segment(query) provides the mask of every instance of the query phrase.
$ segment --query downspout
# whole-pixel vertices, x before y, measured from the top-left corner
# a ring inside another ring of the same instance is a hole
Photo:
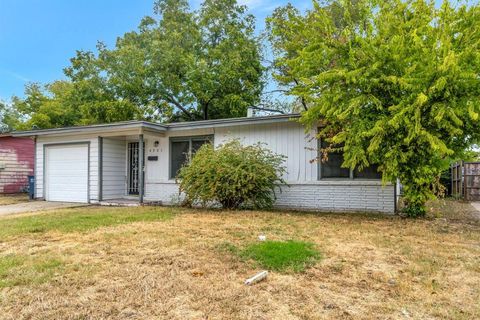
[[[98,136],[98,146],[99,150],[98,155],[98,200],[99,202],[103,200],[103,137]]]
[[[139,175],[139,200],[140,204],[143,204],[144,200],[144,138],[143,134],[139,134],[139,168],[140,166]]]
[[[397,214],[397,189],[398,183],[396,180],[396,183],[394,185],[394,214]]]
[[[394,213],[397,214],[399,210],[398,209],[398,203],[401,195],[400,188],[401,184],[399,179],[397,177],[394,187]]]
[[[35,180],[34,185],[33,196],[33,200],[36,200],[37,198],[37,182],[38,184],[37,177],[37,136],[35,136],[33,137],[34,143],[34,156],[33,171],[33,175]]]

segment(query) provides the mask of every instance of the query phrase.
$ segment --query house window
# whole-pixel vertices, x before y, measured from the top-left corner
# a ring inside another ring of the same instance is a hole
[[[328,160],[324,162],[320,161],[318,162],[319,168],[319,179],[339,178],[348,179],[381,179],[382,177],[381,173],[378,170],[378,165],[373,165],[369,167],[362,169],[361,171],[357,169],[353,170],[347,168],[343,168],[342,164],[344,160],[342,152],[330,152],[328,155]],[[329,144],[325,141],[321,140],[319,146],[323,149],[328,148]]]
[[[170,179],[174,179],[177,175],[182,166],[187,162],[190,157],[194,155],[201,146],[206,143],[210,143],[214,140],[212,136],[198,136],[194,137],[187,137],[171,138],[170,143]]]
[[[354,178],[365,179],[380,179],[382,178],[382,174],[378,170],[378,165],[372,165],[360,171],[356,168],[353,174]]]
[[[320,166],[321,178],[350,178],[350,170],[347,168],[342,168],[341,166],[343,162],[343,152],[331,152],[328,154],[328,158],[326,162],[320,161]],[[322,140],[320,145],[323,150],[329,146],[327,142]]]

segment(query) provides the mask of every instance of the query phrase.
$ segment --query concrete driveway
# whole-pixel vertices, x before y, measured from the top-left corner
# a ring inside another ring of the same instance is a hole
[[[58,202],[36,201],[26,202],[22,203],[7,205],[0,206],[0,216],[4,216],[8,215],[33,212],[59,209],[86,206],[89,204],[76,203]]]
[[[471,202],[470,204],[476,209],[476,213],[475,218],[478,218],[476,219],[480,220],[480,202]]]

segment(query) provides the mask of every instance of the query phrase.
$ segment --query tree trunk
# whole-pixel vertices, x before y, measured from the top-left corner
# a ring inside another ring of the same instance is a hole
[[[203,107],[204,111],[203,109],[204,113],[204,120],[208,120],[208,104],[209,103],[205,104],[204,109]]]

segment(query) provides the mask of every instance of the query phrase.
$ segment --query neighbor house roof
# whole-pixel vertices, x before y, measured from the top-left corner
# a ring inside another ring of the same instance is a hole
[[[129,121],[95,125],[67,127],[50,129],[37,129],[25,131],[12,132],[12,136],[33,136],[67,134],[76,134],[100,132],[106,132],[127,130],[136,129],[145,129],[152,131],[162,132],[195,129],[203,128],[226,127],[242,125],[257,124],[262,124],[286,122],[299,118],[300,114],[288,114],[286,115],[278,115],[254,117],[230,118],[226,119],[208,120],[162,124],[145,121]]]
[[[140,129],[147,129],[160,132],[165,132],[166,128],[162,125],[145,121],[123,121],[125,122],[120,122],[105,124],[101,124],[81,126],[64,127],[60,128],[46,129],[37,129],[25,131],[11,132],[15,136],[34,136],[66,134],[80,134],[111,131],[120,131]]]

